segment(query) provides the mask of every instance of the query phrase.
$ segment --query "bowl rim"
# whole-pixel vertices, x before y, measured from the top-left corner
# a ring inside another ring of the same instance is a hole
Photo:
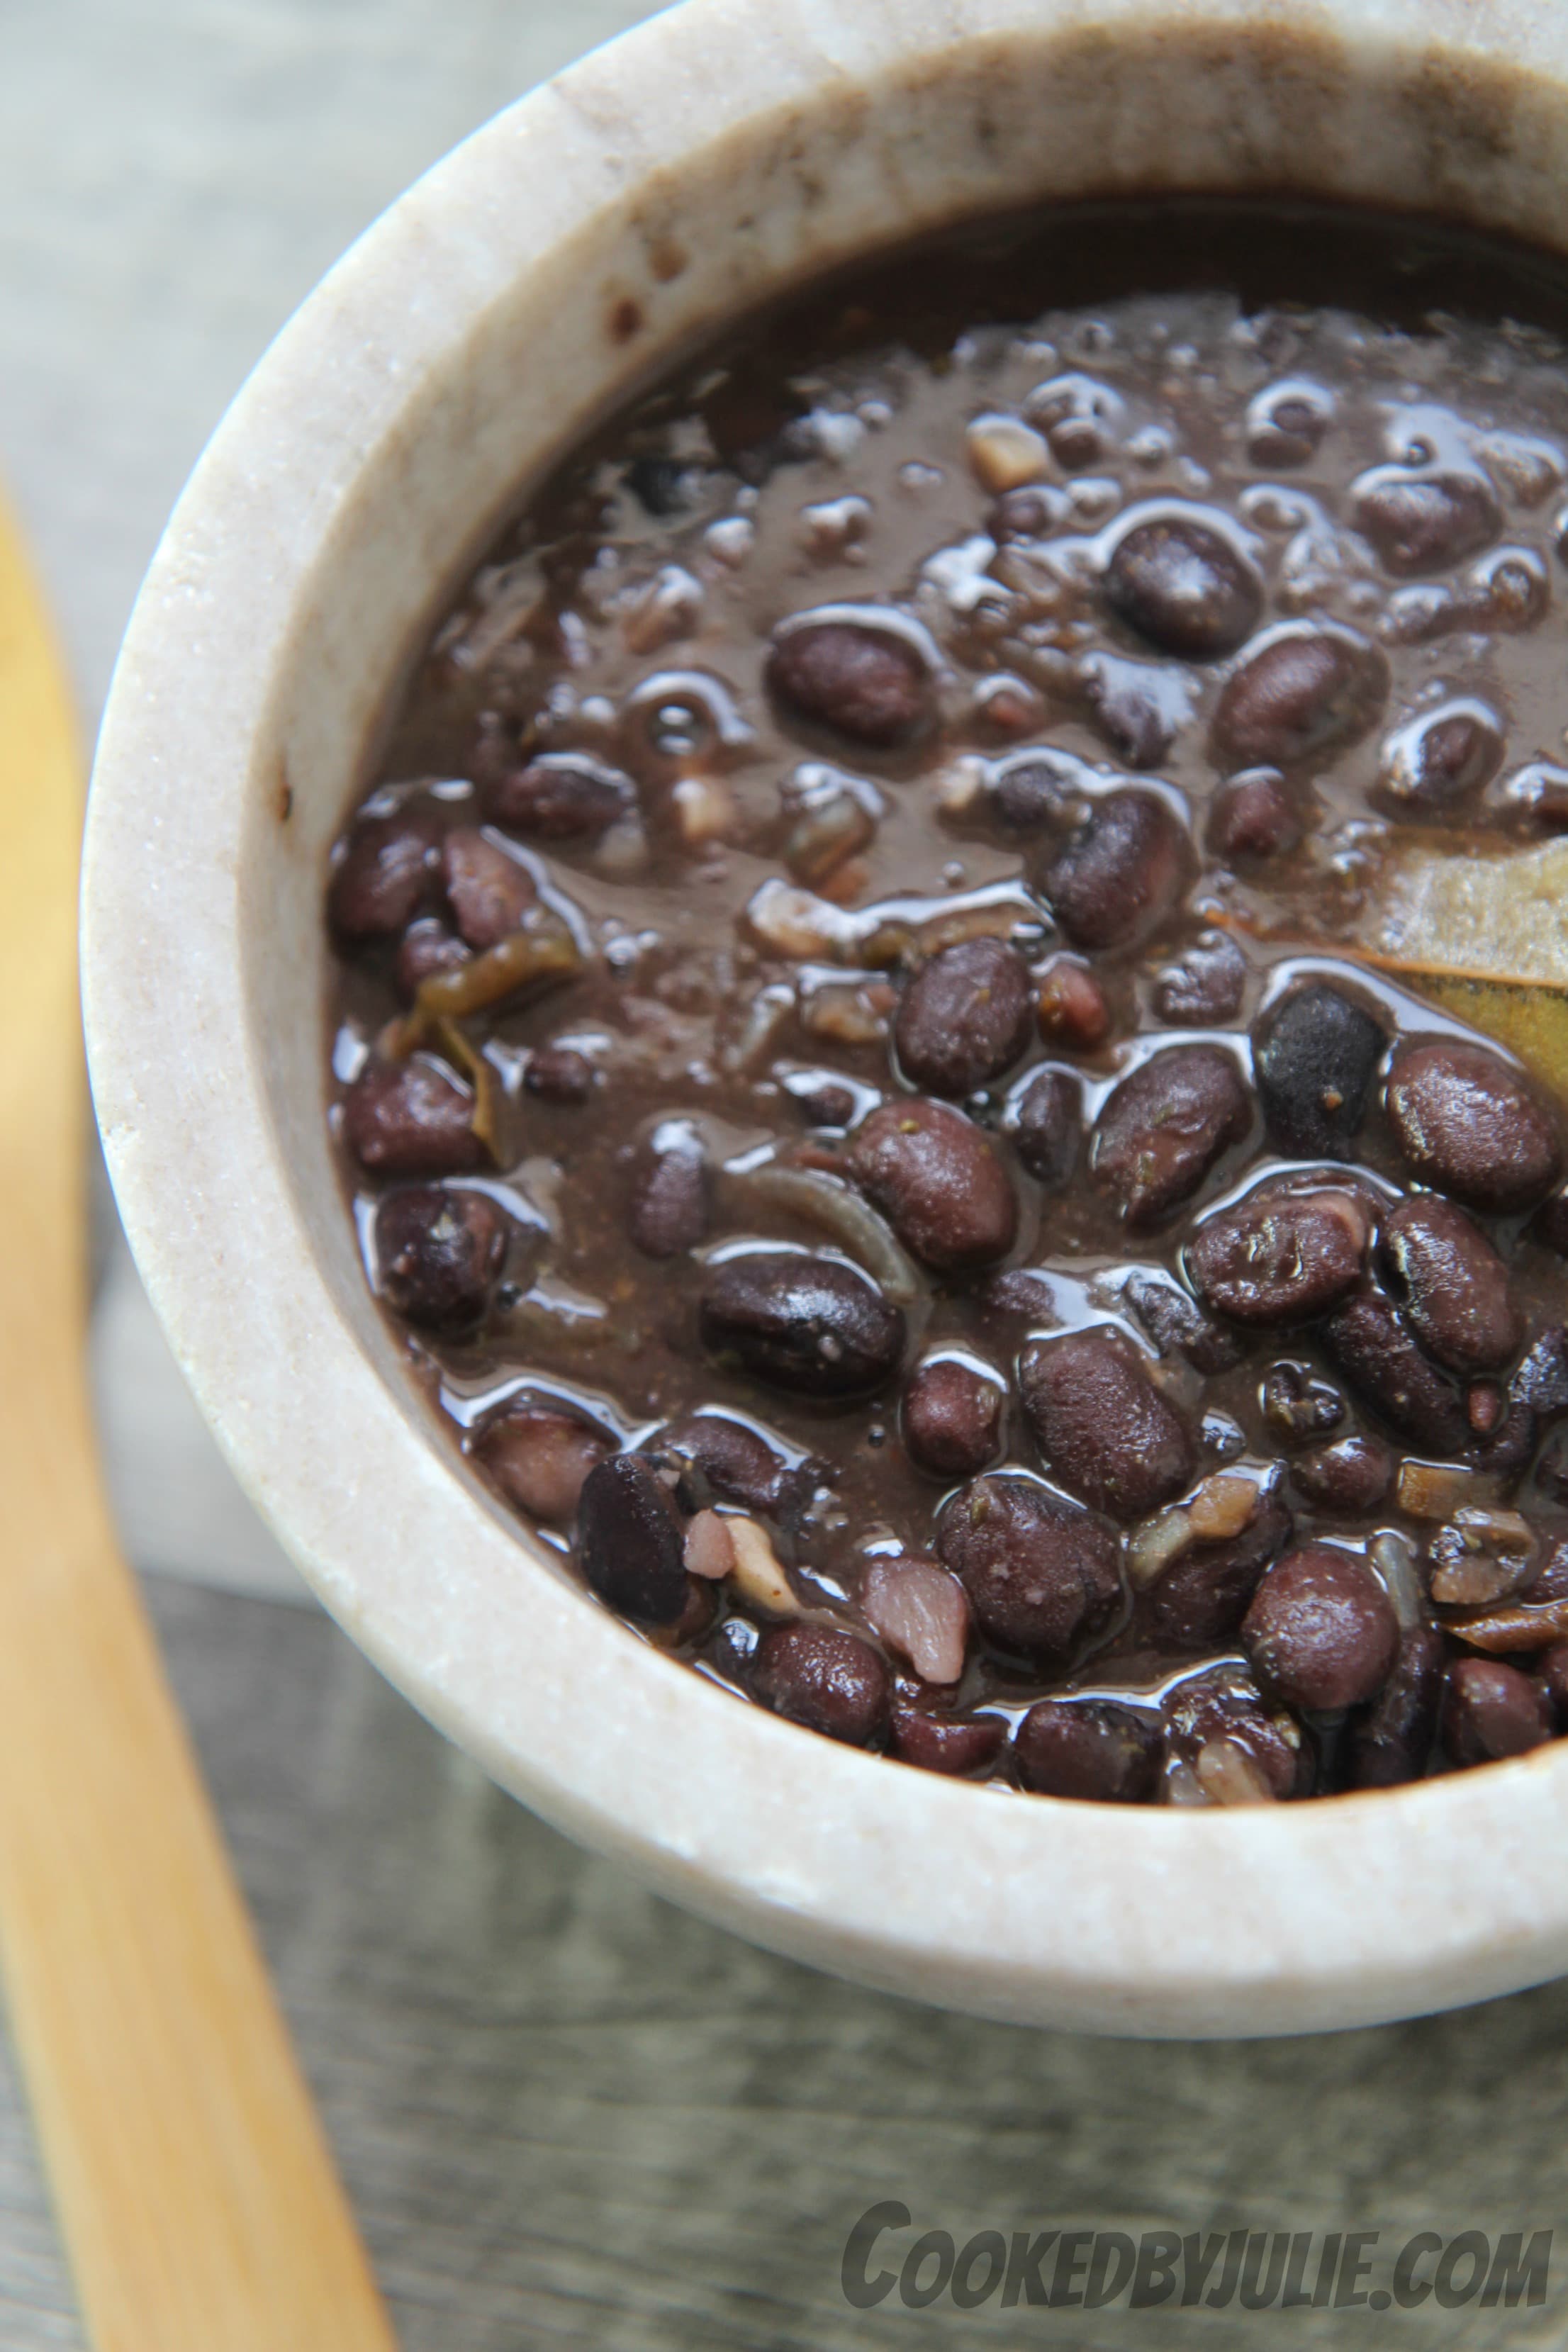
[[[481,1502],[368,1360],[334,1304],[292,1195],[233,944],[254,753],[342,499],[385,446],[366,436],[364,347],[395,362],[374,423],[384,437],[415,382],[450,353],[501,266],[525,270],[626,189],[690,163],[695,86],[713,146],[862,79],[942,68],[967,39],[1047,41],[1074,27],[1322,27],[1358,16],[1353,0],[874,0],[847,33],[826,0],[770,0],[763,56],[753,0],[684,0],[505,111],[426,174],[363,236],[287,326],[231,406],[179,502],[139,599],[117,667],[94,771],[83,866],[83,990],[91,1076],[107,1158],[133,1255],[185,1376],[242,1483],[344,1628],[426,1714],[536,1811],[695,1910],[771,1947],[885,1988],[997,2016],[1128,2033],[1240,2034],[1363,2023],[1513,1989],[1568,1969],[1568,1876],[1553,1858],[1568,1808],[1568,1742],[1497,1769],[1301,1806],[1205,1811],[1099,1807],[952,1783],[803,1734],[658,1654],[563,1583],[541,1546],[507,1606],[528,1647],[500,1659],[486,1622],[519,1540]],[[1419,54],[1486,26],[1502,63],[1568,83],[1564,43],[1528,11],[1384,0],[1377,38]],[[550,198],[547,243],[495,227],[492,197],[523,159]],[[486,219],[489,258],[457,293],[437,278],[450,234]],[[574,1695],[585,1673],[615,1677],[617,1706],[584,1743]],[[266,499],[268,564],[237,591]],[[313,1412],[331,1384],[345,1409]],[[168,912],[190,921],[170,950]]]

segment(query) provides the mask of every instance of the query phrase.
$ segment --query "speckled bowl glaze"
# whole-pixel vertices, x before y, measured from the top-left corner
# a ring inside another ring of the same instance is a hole
[[[1253,2035],[1354,2025],[1498,1994],[1568,1970],[1568,1747],[1403,1790],[1287,1807],[1190,1812],[1079,1805],[952,1783],[818,1738],[740,1703],[635,1637],[527,1542],[437,1440],[367,1294],[328,1151],[322,1112],[323,878],[329,843],[363,775],[367,737],[404,663],[501,507],[588,423],[719,315],[806,272],[943,220],[1039,196],[1131,191],[1289,189],[1428,209],[1568,246],[1568,14],[1556,0],[689,0],[501,115],[421,182],[353,248],[281,336],[226,417],[179,506],[134,613],[101,740],[87,843],[84,984],[96,1100],[120,1203],[145,1280],[197,1396],[242,1479],[335,1616],[414,1702],[520,1799],[681,1903],[763,1944],[880,1987],[1005,2019],[1140,2035]]]

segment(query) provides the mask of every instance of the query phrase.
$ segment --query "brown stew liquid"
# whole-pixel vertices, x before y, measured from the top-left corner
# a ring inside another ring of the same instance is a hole
[[[504,532],[440,625],[387,726],[375,781],[334,854],[331,1116],[371,1279],[438,1415],[503,1503],[573,1558],[599,1600],[706,1674],[802,1724],[930,1769],[1101,1801],[1243,1803],[1383,1785],[1528,1751],[1568,1727],[1568,1203],[1560,1193],[1568,1113],[1535,1076],[1356,952],[1391,862],[1417,847],[1500,856],[1567,824],[1568,300],[1547,264],[1423,225],[1324,211],[1176,204],[1064,210],[879,260],[728,332],[574,454]]]

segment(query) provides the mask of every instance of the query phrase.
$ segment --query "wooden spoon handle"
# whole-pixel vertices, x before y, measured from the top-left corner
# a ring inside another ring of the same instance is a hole
[[[0,1959],[13,2028],[89,2333],[100,2352],[392,2352],[393,2336],[281,2016],[134,1582],[120,1553],[100,1485],[83,1368],[85,1108],[75,975],[74,919],[80,817],[79,766],[64,683],[16,536],[0,510],[0,869],[9,884],[0,933],[0,1491],[5,1501],[0,1569]]]

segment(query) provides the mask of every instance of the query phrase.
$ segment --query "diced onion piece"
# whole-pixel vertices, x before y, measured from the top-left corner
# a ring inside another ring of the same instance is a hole
[[[701,583],[680,565],[664,566],[627,615],[624,626],[625,640],[632,652],[645,655],[691,632],[700,616],[704,595]]]
[[[858,1045],[879,1043],[887,1034],[889,1013],[879,1004],[878,993],[888,992],[884,982],[853,984],[848,982],[838,985],[818,985],[801,992],[799,1005],[800,1020],[808,1034],[834,1044]]]
[[[855,946],[858,928],[854,919],[814,893],[774,878],[760,886],[746,908],[746,920],[756,940],[772,953],[795,960],[843,958]]]
[[[419,984],[412,1013],[401,1026],[402,1051],[412,1051],[434,1024],[485,1010],[528,986],[570,979],[581,970],[584,957],[563,919],[548,908],[531,909],[525,926],[459,966],[430,974]]]
[[[721,1065],[727,1072],[735,1073],[748,1070],[769,1051],[779,1030],[795,1008],[795,992],[788,982],[781,982],[761,989],[752,1000],[738,1035],[721,1051]]]
[[[1384,1530],[1373,1538],[1368,1549],[1369,1560],[1383,1582],[1401,1628],[1408,1633],[1423,1622],[1427,1613],[1416,1571],[1414,1548],[1406,1538],[1394,1530]]]
[[[738,823],[738,812],[732,791],[722,778],[712,775],[693,774],[679,778],[670,790],[679,831],[686,848],[698,849],[731,836]]]
[[[1399,1507],[1410,1517],[1426,1520],[1447,1520],[1461,1507],[1495,1500],[1500,1491],[1496,1478],[1458,1465],[1437,1465],[1408,1459],[1400,1465],[1396,1491]]]
[[[784,860],[791,872],[808,884],[819,883],[873,840],[877,829],[876,819],[861,799],[847,789],[817,800],[796,818],[784,846]]]
[[[1262,1492],[1258,1480],[1244,1473],[1221,1471],[1205,1479],[1195,1490],[1187,1507],[1194,1539],[1199,1541],[1226,1540],[1241,1533],[1257,1515]]]
[[[1127,1565],[1135,1584],[1149,1587],[1177,1558],[1197,1542],[1226,1541],[1239,1534],[1254,1520],[1273,1474],[1234,1469],[1212,1474],[1185,1499],[1154,1515],[1133,1533],[1127,1545]]]
[[[1127,1565],[1133,1582],[1141,1587],[1150,1586],[1194,1540],[1188,1514],[1183,1506],[1173,1506],[1143,1523],[1127,1540]]]
[[[728,1520],[717,1511],[704,1508],[697,1513],[687,1528],[684,1545],[684,1564],[689,1572],[716,1582],[735,1573],[736,1555]]]
[[[974,758],[962,756],[938,773],[933,784],[939,814],[951,821],[960,821],[975,815],[984,805],[987,788],[987,770],[985,762]]]
[[[732,1582],[742,1596],[756,1607],[776,1616],[798,1615],[800,1606],[763,1528],[752,1518],[736,1514],[725,1521],[733,1554]]]
[[[1542,1649],[1568,1640],[1568,1600],[1541,1604],[1521,1605],[1506,1610],[1490,1611],[1471,1619],[1445,1617],[1443,1629],[1472,1648],[1494,1654]]]
[[[474,1109],[469,1120],[470,1129],[496,1161],[500,1160],[500,1099],[496,1072],[479,1047],[467,1037],[454,1020],[437,1020],[432,1025],[436,1040],[448,1061],[466,1075],[473,1089]]]
[[[988,415],[973,420],[967,429],[966,443],[972,467],[983,486],[995,496],[1041,479],[1047,472],[1049,454],[1046,438],[1018,419],[1003,415]]]
[[[724,1171],[722,1181],[725,1193],[740,1208],[759,1204],[801,1217],[830,1233],[877,1282],[887,1297],[897,1304],[907,1305],[920,1294],[920,1285],[911,1264],[885,1223],[857,1192],[840,1180],[823,1171],[769,1163],[754,1169]]]
[[[1216,1805],[1231,1806],[1279,1801],[1258,1763],[1240,1744],[1226,1737],[1205,1742],[1194,1759],[1194,1774],[1205,1796]]]
[[[1192,1767],[1184,1762],[1175,1762],[1166,1772],[1160,1793],[1162,1801],[1173,1807],[1186,1809],[1207,1807],[1211,1801]]]
[[[968,1601],[955,1577],[931,1563],[910,1559],[875,1559],[864,1573],[859,1594],[862,1611],[875,1632],[910,1664],[925,1682],[946,1685],[956,1683],[963,1673],[969,1625]]]

